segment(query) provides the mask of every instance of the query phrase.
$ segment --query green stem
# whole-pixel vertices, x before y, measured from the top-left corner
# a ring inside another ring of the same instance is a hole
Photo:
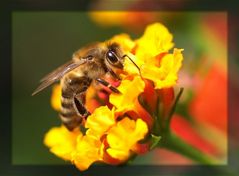
[[[164,136],[162,136],[162,140],[159,142],[159,146],[176,152],[185,156],[201,164],[214,164],[218,163],[218,161],[202,152],[197,149],[189,144],[185,142],[181,139],[175,135],[171,133],[169,133]]]
[[[180,90],[176,97],[176,98],[169,114],[168,113],[168,117],[166,119],[166,126],[167,130],[170,130],[170,123],[172,119],[174,113],[179,100],[183,92],[184,88],[180,88]]]

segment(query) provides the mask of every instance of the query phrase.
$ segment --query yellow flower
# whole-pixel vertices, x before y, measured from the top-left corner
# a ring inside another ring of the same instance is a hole
[[[153,59],[154,61],[154,57],[163,52],[167,52],[168,51],[172,48],[174,44],[172,42],[172,34],[170,34],[167,28],[161,24],[159,23],[155,23],[150,25],[146,28],[146,29],[143,36],[137,40],[136,41],[136,47],[137,45],[135,56],[136,54],[137,59],[145,61],[143,62],[145,63],[152,62]]]
[[[175,85],[178,77],[177,74],[182,64],[183,57],[181,53],[182,49],[174,49],[174,53],[172,54],[167,54],[164,56],[163,57],[160,62],[160,66],[158,68],[157,66],[152,64],[144,65],[141,67],[142,69],[141,73],[143,77],[153,81],[155,85],[155,89],[159,89],[171,87]]]
[[[154,23],[156,24],[149,25],[146,29],[143,36],[135,41],[135,47],[131,50],[136,55],[129,54],[130,58],[140,67],[141,76],[154,82],[156,90],[157,89],[167,88],[175,85],[178,77],[177,75],[180,68],[182,64],[183,57],[181,53],[184,49],[175,49],[173,54],[168,53],[169,49],[173,48],[172,36],[169,32],[166,27],[159,23]],[[130,75],[139,75],[139,72],[133,63],[126,58],[124,68],[125,72]]]
[[[127,34],[123,34],[125,33],[121,34],[120,34],[113,37],[109,40],[105,42],[115,43],[119,43],[121,48],[125,53],[125,54],[131,51],[135,45],[135,42],[131,40],[130,36]]]
[[[135,102],[138,101],[138,97],[141,92],[143,92],[144,88],[145,85],[143,80],[138,76],[131,80],[123,80],[118,88],[118,90],[123,94],[111,94],[110,97],[109,101],[116,107],[116,112],[123,112],[121,113],[131,110],[133,110],[135,106]]]
[[[88,117],[86,122],[85,127],[89,129],[86,131],[86,135],[87,135],[99,140],[104,134],[111,126],[115,124],[114,111],[110,111],[108,107],[106,106],[101,106],[95,110],[93,114]]]
[[[60,84],[57,84],[53,86],[53,88],[51,98],[51,104],[53,108],[57,111],[59,111],[61,107],[61,88]]]
[[[63,126],[59,127],[55,127],[50,130],[45,136],[44,141],[45,145],[47,145],[50,149],[50,151],[59,157],[60,157],[66,160],[71,160],[71,153],[76,149],[77,139],[77,138],[82,136],[82,133],[78,130],[80,129],[76,129],[72,132],[69,131]]]
[[[76,148],[72,153],[72,162],[81,170],[86,170],[93,163],[97,161],[103,161],[104,152],[103,151],[104,145],[102,141],[101,142],[101,138],[111,126],[115,125],[115,122],[113,114],[106,106],[101,106],[95,110],[93,114],[88,117],[85,126],[85,128],[87,128],[86,134],[77,138],[77,143]]]
[[[97,161],[103,161],[104,152],[103,151],[104,145],[102,141],[101,142],[101,137],[105,134],[108,129],[114,125],[115,125],[115,122],[113,113],[109,110],[107,106],[101,106],[95,110],[93,114],[88,117],[86,122],[85,127],[87,130],[85,135],[78,138],[77,141],[77,145],[75,151],[73,151],[72,158],[73,163],[81,170],[86,170],[93,163]]]
[[[174,49],[173,55],[168,52],[173,47],[172,36],[169,32],[166,27],[159,23],[155,23],[147,27],[143,36],[135,41],[131,40],[127,34],[122,34],[115,36],[106,42],[115,42],[119,44],[124,52],[136,63],[140,70],[126,57],[124,64],[124,69],[120,76],[122,80],[117,88],[122,94],[112,93],[106,101],[108,106],[100,106],[96,97],[96,91],[92,85],[88,88],[86,96],[86,108],[92,113],[87,118],[81,128],[75,130],[70,132],[64,127],[54,128],[49,131],[46,135],[44,142],[54,154],[73,163],[81,170],[86,170],[95,162],[103,162],[109,164],[119,164],[125,162],[134,154],[149,150],[149,142],[139,143],[147,136],[151,133],[154,135],[154,127],[153,122],[157,123],[148,110],[144,109],[143,103],[148,103],[152,109],[157,108],[155,104],[159,95],[155,89],[160,89],[168,88],[173,89],[172,86],[176,85],[177,75],[182,63],[183,57],[181,53],[183,49]],[[59,85],[54,87],[51,101],[54,109],[59,110],[61,105],[60,99],[61,95],[61,88]],[[139,98],[144,97],[144,102],[139,102]],[[154,102],[150,103],[153,98]],[[147,97],[151,95],[155,97]]]
[[[140,67],[140,66],[144,64],[144,61],[139,59],[134,55],[131,53],[126,54],[128,55],[132,61],[130,61],[127,57],[125,57],[124,64],[124,71],[125,73],[121,75],[123,78],[128,76],[125,75],[129,75],[134,76],[139,75],[139,71],[137,67],[131,62],[134,61],[132,62],[136,63],[136,65]],[[141,71],[141,68],[140,69]]]
[[[88,117],[85,126],[87,130],[84,136],[77,128],[72,132],[68,131],[64,126],[52,128],[46,135],[44,142],[50,149],[54,154],[66,160],[72,161],[80,170],[84,170],[88,169],[91,164],[98,161],[109,163],[105,158],[106,152],[113,158],[117,159],[118,163],[126,162],[124,161],[130,157],[132,153],[136,151],[137,142],[144,138],[148,131],[147,124],[143,120],[139,119],[135,121],[130,119],[126,117],[119,121],[116,121],[114,117],[114,111],[109,110],[105,105],[96,109],[94,113]],[[104,141],[107,141],[108,145],[106,147]],[[117,146],[117,141],[121,144]],[[123,140],[121,143],[119,140]]]
[[[100,152],[100,148],[102,144],[101,141],[98,140],[87,135],[86,135],[79,137],[77,141],[77,145],[76,149],[72,152],[72,161],[80,170],[84,170],[88,169],[89,166],[96,161],[101,161],[102,159],[102,155],[104,155]]]
[[[107,140],[109,147],[107,151],[111,157],[119,159],[123,161],[127,160],[130,156],[132,151],[135,151],[137,142],[143,139],[144,139],[145,135],[147,134],[148,130],[146,123],[142,120],[141,119],[137,119],[136,121],[128,119],[127,117],[120,121],[113,127],[108,131]]]

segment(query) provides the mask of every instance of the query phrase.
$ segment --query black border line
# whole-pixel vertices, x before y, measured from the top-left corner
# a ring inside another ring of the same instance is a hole
[[[48,176],[75,175],[156,175],[205,175],[230,175],[231,171],[237,168],[236,167],[234,161],[237,156],[231,152],[233,148],[231,146],[239,146],[237,142],[232,142],[229,138],[228,163],[226,166],[140,166],[142,165],[135,166],[119,167],[102,165],[94,165],[88,170],[84,172],[79,171],[73,166],[69,165],[33,165],[12,165],[11,162],[11,84],[11,47],[12,21],[11,16],[13,11],[86,11],[89,7],[89,2],[81,0],[79,1],[66,1],[68,0],[60,1],[52,0],[47,2],[39,1],[31,2],[28,0],[14,0],[10,2],[1,2],[0,13],[0,59],[0,78],[1,82],[0,91],[0,100],[1,104],[0,108],[1,112],[0,131],[0,175],[41,175]],[[224,11],[228,13],[228,28],[229,32],[228,53],[228,74],[229,78],[235,77],[235,73],[229,69],[236,63],[233,59],[238,58],[238,53],[233,49],[238,39],[237,33],[239,28],[236,13],[238,5],[231,2],[230,4],[223,1],[207,1],[185,0],[184,5],[179,7],[174,5],[179,1],[175,0],[166,1],[168,0],[159,1],[155,0],[151,0],[142,8],[131,9],[131,10],[144,11],[152,11],[156,10],[165,11]],[[231,81],[228,81],[228,111],[229,118],[228,131],[230,136],[237,136],[239,127],[238,119],[233,112],[235,106],[239,104],[238,98],[234,96],[235,91],[231,85]],[[108,9],[94,9],[97,10],[126,10],[117,8],[125,0],[115,0],[114,4]]]

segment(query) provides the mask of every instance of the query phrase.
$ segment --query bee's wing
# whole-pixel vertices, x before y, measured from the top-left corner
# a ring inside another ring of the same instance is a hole
[[[37,88],[32,94],[33,95],[37,94],[38,93],[55,82],[59,80],[67,73],[73,70],[83,64],[87,62],[87,59],[83,59],[83,58],[76,62],[72,60],[59,67],[55,70],[50,73],[40,80],[40,84]]]

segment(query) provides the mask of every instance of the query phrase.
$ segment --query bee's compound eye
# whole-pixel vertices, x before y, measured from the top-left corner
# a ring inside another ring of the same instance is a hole
[[[109,50],[107,53],[107,57],[108,59],[111,63],[115,63],[118,62],[118,59],[116,55],[113,51]]]
[[[92,60],[94,58],[92,57],[94,56],[91,55],[87,56],[88,61],[89,60]]]

